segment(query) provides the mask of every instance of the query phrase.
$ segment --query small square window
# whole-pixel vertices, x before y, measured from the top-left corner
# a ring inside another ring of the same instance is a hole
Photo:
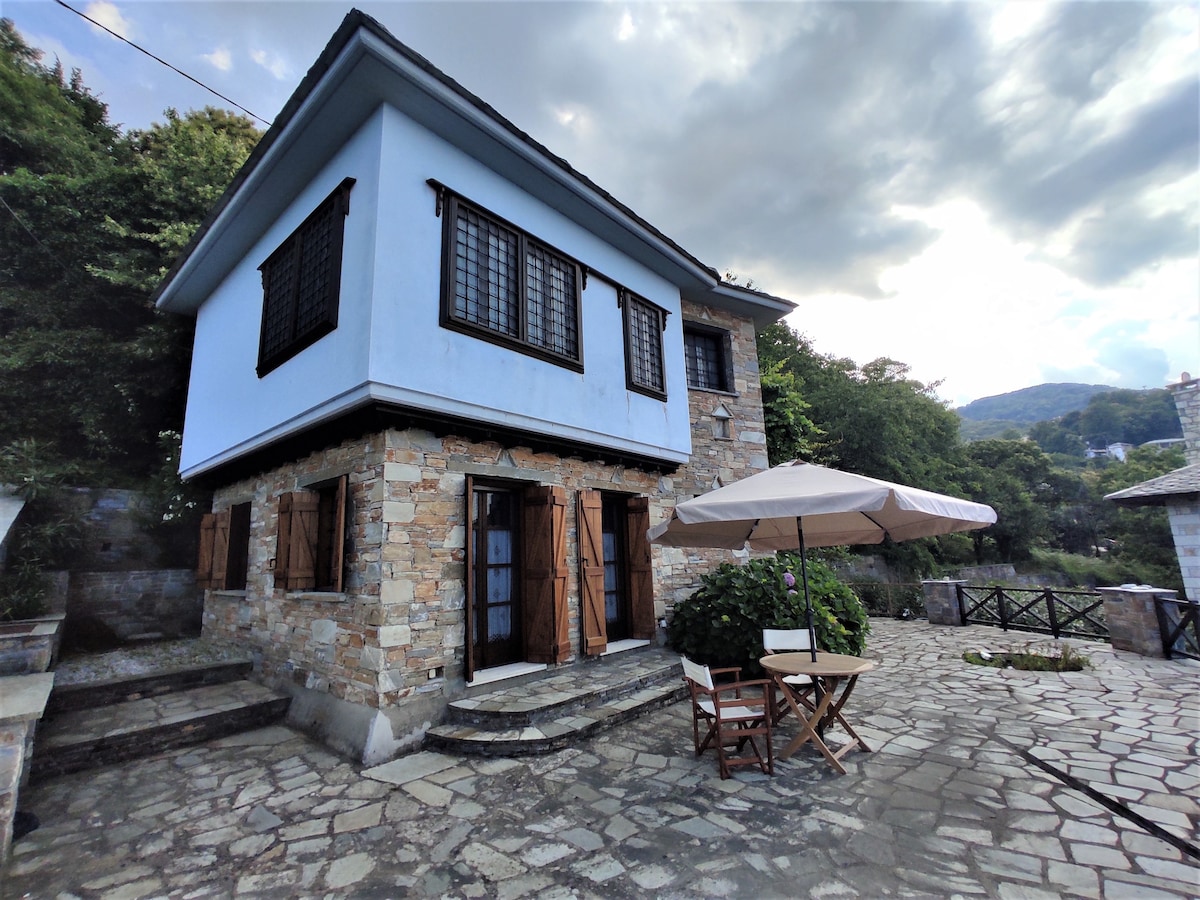
[[[621,291],[621,297],[624,319],[627,383],[629,389],[662,399],[666,398],[662,335],[666,321],[667,311],[627,291]]]
[[[728,361],[728,333],[684,324],[685,366],[689,388],[730,392],[731,385]]]

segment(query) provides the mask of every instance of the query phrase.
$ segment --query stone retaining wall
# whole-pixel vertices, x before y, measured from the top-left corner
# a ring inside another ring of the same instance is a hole
[[[71,573],[67,595],[67,628],[71,629],[83,620],[97,620],[124,640],[151,634],[169,638],[194,636],[200,634],[203,609],[203,592],[196,588],[194,572],[188,568],[119,572],[97,572]]]

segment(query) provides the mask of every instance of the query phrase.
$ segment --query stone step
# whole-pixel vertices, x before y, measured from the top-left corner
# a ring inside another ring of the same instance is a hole
[[[78,710],[90,710],[104,706],[138,700],[207,685],[222,684],[245,679],[252,670],[252,661],[246,660],[222,662],[110,679],[69,684],[56,683],[45,713],[50,716]]]
[[[560,719],[569,713],[617,700],[651,686],[680,683],[682,676],[678,655],[655,648],[581,662],[519,683],[509,683],[481,692],[477,690],[449,704],[448,723],[507,729]]]
[[[450,723],[433,727],[426,732],[426,748],[467,755],[504,756],[535,755],[557,751],[605,730],[674,703],[686,696],[687,688],[679,680],[640,688],[630,693],[565,713],[561,716],[529,724],[506,727],[501,716],[491,725]]]
[[[471,755],[519,756],[551,752],[681,699],[685,693],[678,656],[661,649],[651,648],[583,662],[546,673],[540,677],[472,693],[449,704],[447,722],[427,731],[427,747]]]
[[[200,686],[84,710],[74,710],[45,718],[36,728],[30,776],[34,780],[153,755],[164,750],[195,744],[278,722],[285,717],[290,700],[247,680]]]

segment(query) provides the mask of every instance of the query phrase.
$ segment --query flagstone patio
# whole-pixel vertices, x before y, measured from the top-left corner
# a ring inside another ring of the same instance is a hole
[[[867,650],[881,665],[859,681],[850,717],[876,752],[845,756],[848,775],[838,777],[811,749],[779,764],[775,778],[745,771],[721,782],[712,756],[693,757],[688,706],[679,703],[561,751],[515,760],[423,752],[364,771],[285,727],[271,727],[123,765],[49,779],[22,790],[22,806],[40,817],[41,827],[14,844],[12,861],[0,881],[0,897],[182,897],[437,896],[460,897],[947,897],[1195,897],[1200,890],[1200,706],[1200,663],[1141,658],[1100,644],[1071,643],[1092,657],[1096,668],[1077,674],[1030,673],[971,666],[961,660],[962,650],[1020,645],[1030,637],[978,627],[958,628],[876,619]]]

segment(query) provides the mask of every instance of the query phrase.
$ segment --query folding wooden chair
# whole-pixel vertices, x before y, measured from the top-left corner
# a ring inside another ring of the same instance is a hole
[[[731,767],[756,764],[765,774],[774,775],[771,735],[772,722],[773,684],[768,680],[714,682],[714,675],[741,675],[738,668],[710,668],[681,656],[685,679],[691,693],[695,753],[698,758],[708,748],[715,748],[721,779],[729,779]],[[760,738],[765,745],[765,756],[759,744]],[[701,724],[705,727],[705,736],[701,738]]]
[[[762,629],[764,653],[811,651],[812,647],[811,635],[807,628],[801,629]],[[815,701],[813,697],[816,686],[814,679],[807,675],[784,676],[782,680],[793,693],[797,700],[811,712],[815,710]],[[777,725],[792,709],[787,703],[774,702],[773,725]]]

